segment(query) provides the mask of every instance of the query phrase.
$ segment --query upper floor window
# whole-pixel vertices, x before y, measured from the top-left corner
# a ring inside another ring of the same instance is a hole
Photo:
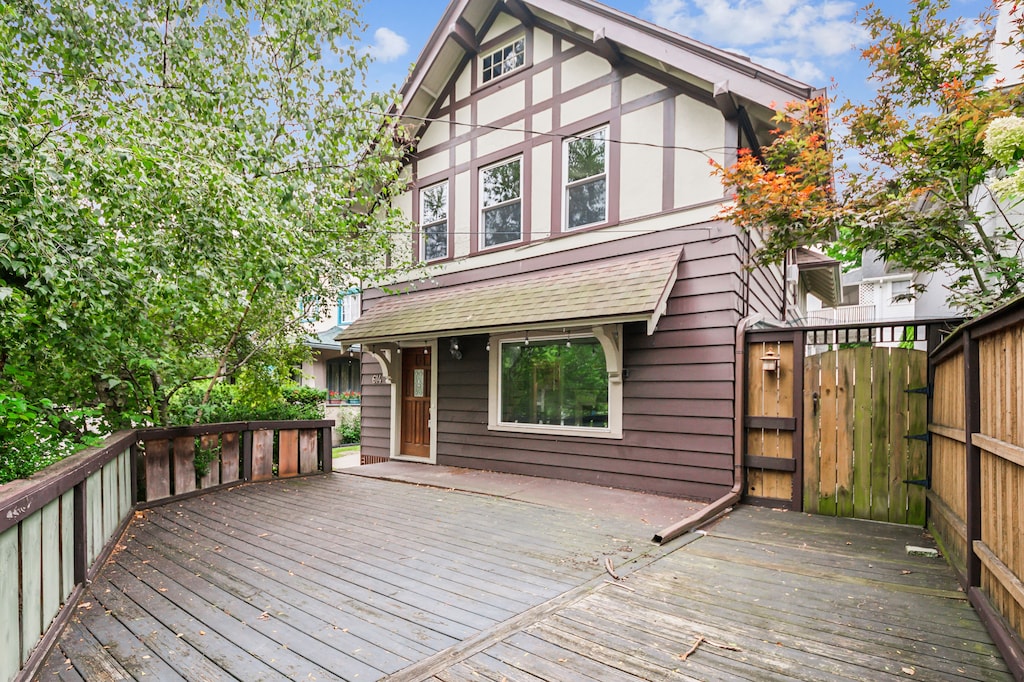
[[[337,324],[340,326],[345,326],[358,319],[360,312],[360,297],[358,289],[351,289],[345,292],[343,296],[339,297],[337,304]]]
[[[607,219],[607,128],[601,128],[584,135],[577,136],[566,141],[565,170],[566,185],[565,194],[566,218],[566,228],[571,229],[603,222]]]
[[[480,174],[481,192],[481,247],[486,248],[517,241],[522,238],[522,193],[521,172],[522,158],[520,157],[482,169]]]
[[[324,313],[323,307],[323,301],[317,296],[312,295],[299,298],[299,311],[302,322],[313,323],[317,322]]]
[[[525,38],[521,37],[514,41],[484,55],[482,59],[482,71],[481,82],[486,83],[497,77],[515,70],[525,65]]]
[[[894,280],[890,282],[891,290],[891,302],[894,304],[905,304],[913,302],[912,296],[914,292],[912,280],[907,279],[905,280]]]
[[[420,196],[420,214],[422,249],[422,261],[431,261],[446,258],[448,254],[448,182],[444,181],[422,190]]]

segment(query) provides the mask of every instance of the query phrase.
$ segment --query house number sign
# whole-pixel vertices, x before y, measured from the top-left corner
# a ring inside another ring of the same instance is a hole
[[[386,383],[383,373],[376,373],[369,376],[369,383],[377,385]]]

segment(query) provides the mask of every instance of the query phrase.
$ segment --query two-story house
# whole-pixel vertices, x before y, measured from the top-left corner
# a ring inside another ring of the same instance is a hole
[[[726,197],[708,162],[731,163],[740,147],[757,147],[768,140],[774,104],[814,96],[813,88],[749,61],[588,0],[452,0],[404,87],[399,115],[419,144],[407,168],[411,184],[398,203],[417,227],[406,248],[421,268],[421,278],[364,291],[362,316],[337,337],[345,347],[358,342],[364,350],[362,428],[363,457],[424,462],[544,476],[698,498],[717,498],[734,484],[742,436],[738,385],[743,359],[737,333],[751,315],[786,320],[783,268],[748,268],[753,237],[716,217]]]

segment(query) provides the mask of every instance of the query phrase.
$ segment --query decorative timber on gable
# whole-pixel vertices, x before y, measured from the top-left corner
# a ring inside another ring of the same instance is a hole
[[[394,112],[419,145],[408,161],[412,188],[399,202],[415,227],[412,242],[412,260],[430,264],[514,249],[573,234],[606,229],[605,237],[698,223],[713,219],[724,196],[720,183],[708,173],[708,159],[727,166],[740,148],[766,141],[776,102],[812,97],[815,89],[729,53],[673,33],[590,0],[452,0],[404,86],[402,103]]]

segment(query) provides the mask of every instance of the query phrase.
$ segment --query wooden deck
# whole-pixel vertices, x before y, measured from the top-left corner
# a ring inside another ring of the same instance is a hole
[[[661,549],[649,543],[650,528],[641,523],[613,522],[585,509],[578,512],[494,497],[338,474],[328,477],[243,486],[143,512],[86,596],[40,676],[44,679],[91,680],[333,680],[701,680],[842,679],[1007,680],[1011,678],[942,560],[906,556],[904,545],[925,543],[918,529],[742,507],[714,526],[707,537],[690,536]],[[611,581],[603,566],[607,556],[623,580]]]

